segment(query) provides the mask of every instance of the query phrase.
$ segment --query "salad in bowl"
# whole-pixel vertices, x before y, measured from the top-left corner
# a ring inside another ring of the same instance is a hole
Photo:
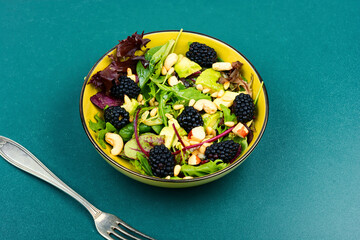
[[[266,126],[268,107],[265,87],[257,73],[245,58],[239,59],[236,51],[229,54],[219,46],[225,43],[213,39],[214,45],[203,36],[181,30],[166,37],[151,38],[152,34],[135,33],[121,41],[96,64],[87,77],[83,88],[81,108],[83,124],[90,138],[102,155],[113,165],[120,165],[125,174],[140,177],[140,181],[178,182],[200,180],[225,172],[236,165],[250,153],[249,148],[254,148],[261,137]],[[259,102],[266,107],[259,108]]]

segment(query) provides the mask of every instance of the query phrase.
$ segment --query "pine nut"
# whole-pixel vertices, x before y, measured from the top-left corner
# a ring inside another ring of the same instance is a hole
[[[231,121],[226,122],[224,123],[226,126],[231,127],[235,125],[235,123]]]
[[[195,99],[191,99],[189,102],[189,106],[193,106],[195,103],[196,102]]]
[[[224,85],[224,89],[227,90],[229,88],[230,84],[230,83],[231,82],[227,81],[222,85]]]
[[[143,95],[141,94],[139,94],[137,98],[137,101],[140,102],[143,100]]]
[[[196,86],[197,90],[202,91],[203,90],[203,86],[200,84],[199,84]]]
[[[203,93],[207,93],[211,91],[211,89],[210,88],[206,88],[202,90]]]
[[[167,68],[166,70],[165,66],[162,66],[161,73],[162,75],[166,75],[167,73]]]
[[[166,176],[165,179],[171,179],[171,177],[170,176]]]
[[[152,109],[150,113],[151,118],[152,117],[156,116],[157,112],[158,112],[158,108],[156,107]]]
[[[174,68],[172,67],[167,71],[167,75],[172,75],[174,72]]]
[[[127,68],[127,76],[128,76],[132,75],[132,71],[131,68]]]
[[[155,101],[154,104],[156,106],[160,105],[159,104],[159,103]]]
[[[221,98],[224,94],[224,90],[221,89],[218,93],[217,97]]]
[[[218,92],[215,92],[211,94],[211,97],[215,97],[214,98],[218,97],[219,92],[218,94]]]
[[[172,76],[168,79],[168,83],[170,86],[174,86],[178,84],[179,82],[176,76]]]
[[[153,98],[149,100],[149,102],[150,106],[154,106],[154,104],[155,98]]]
[[[173,116],[171,114],[167,113],[164,115],[169,119],[173,119]]]
[[[190,145],[194,145],[200,143],[197,141],[190,140],[189,143],[190,141]]]
[[[217,62],[212,64],[212,68],[217,71],[227,71],[232,69],[232,64],[229,62]]]
[[[191,176],[187,176],[183,177],[183,179],[193,179],[193,177]]]
[[[180,104],[176,104],[178,105],[174,105],[173,108],[175,110],[179,110],[185,107],[183,106],[185,105]]]
[[[178,176],[179,172],[180,174],[181,166],[180,165],[176,165],[174,168],[174,176]]]

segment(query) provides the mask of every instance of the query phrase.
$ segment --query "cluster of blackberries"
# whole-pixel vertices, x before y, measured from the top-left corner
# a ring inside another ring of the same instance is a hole
[[[212,67],[213,63],[217,62],[217,54],[214,49],[204,44],[198,43],[199,42],[194,42],[190,45],[189,50],[186,54],[186,58],[187,57],[191,60],[199,64],[200,66],[205,67]]]

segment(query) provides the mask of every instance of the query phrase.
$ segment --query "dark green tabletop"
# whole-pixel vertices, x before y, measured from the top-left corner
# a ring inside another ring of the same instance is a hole
[[[130,224],[158,239],[360,239],[360,123],[359,79],[360,73],[360,1],[355,1],[211,1],[57,1],[3,1],[0,8],[0,65],[1,69],[0,102],[0,134],[22,143],[62,179],[100,209],[117,215]],[[137,31],[151,31],[181,28],[207,34],[223,40],[241,51],[255,66],[264,80],[269,94],[270,112],[268,125],[260,144],[246,161],[232,173],[213,183],[190,189],[163,189],[141,184],[122,175],[105,162],[91,145],[81,126],[78,102],[83,79],[97,59],[120,40]],[[90,215],[77,202],[53,187],[17,169],[0,159],[0,239],[102,239],[97,233]]]

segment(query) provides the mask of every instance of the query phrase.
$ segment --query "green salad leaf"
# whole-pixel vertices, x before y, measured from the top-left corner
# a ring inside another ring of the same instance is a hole
[[[150,75],[150,79],[156,79],[160,76],[161,70],[161,69],[166,58],[169,54],[173,45],[174,45],[175,41],[172,39],[170,39],[167,43],[162,46],[161,47],[158,51],[155,52],[150,60],[149,65],[149,70],[153,73]]]
[[[98,133],[97,139],[99,143],[102,147],[106,149],[105,138],[105,134],[109,132],[116,132],[117,129],[110,123],[108,122],[106,122],[105,129],[100,130]]]
[[[123,127],[123,128],[119,130],[119,135],[124,139],[122,140],[126,142],[128,141],[133,137],[134,131],[134,124],[132,123],[128,123],[128,124]],[[146,125],[142,123],[140,123],[139,126],[139,133],[144,133],[149,132],[153,129],[151,127]]]
[[[98,116],[98,113],[96,113],[96,116],[95,114],[94,119],[97,121],[95,122],[94,122],[90,120],[89,121],[89,125],[90,129],[91,129],[95,132],[96,132],[105,128],[105,121]]]
[[[156,83],[156,84],[159,88],[160,89],[167,92],[171,92],[176,96],[181,99],[183,99],[187,101],[189,101],[192,99],[197,100],[202,99],[206,99],[211,100],[211,97],[202,93],[193,87],[185,88],[185,86],[180,83],[172,87],[169,87],[159,83]]]
[[[236,115],[230,112],[232,111],[227,107],[222,104],[220,104],[221,110],[223,111],[224,115],[224,122],[228,122],[231,121],[236,122]]]
[[[153,175],[150,164],[149,163],[147,159],[144,155],[143,153],[137,152],[137,160],[139,161],[141,168],[145,173],[145,174],[149,176],[153,176]]]
[[[149,60],[149,65],[146,69],[142,64],[141,61],[138,62],[136,67],[136,71],[139,79],[139,84],[140,88],[142,88],[146,85],[145,84],[149,79],[151,74],[152,74],[154,67],[154,66],[150,61],[155,53],[163,46],[157,46],[148,50],[145,54],[145,58],[148,62]]]
[[[218,159],[219,160],[211,161],[210,161],[207,163],[197,166],[188,165],[186,164],[181,166],[181,172],[186,176],[199,177],[216,172],[223,169],[229,165],[228,163],[224,163],[223,161]]]

